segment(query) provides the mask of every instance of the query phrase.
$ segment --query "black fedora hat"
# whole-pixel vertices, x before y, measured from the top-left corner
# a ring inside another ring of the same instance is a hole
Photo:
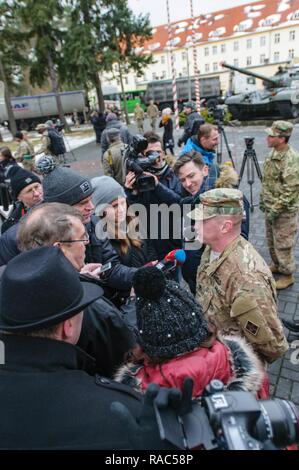
[[[80,282],[78,273],[70,262],[58,247],[42,247],[20,254],[9,262],[3,274],[0,289],[0,331],[32,331],[53,326],[77,314],[103,294],[102,288],[92,283]]]

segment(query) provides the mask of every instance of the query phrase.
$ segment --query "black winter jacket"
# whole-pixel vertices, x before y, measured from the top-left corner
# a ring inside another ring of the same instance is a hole
[[[61,449],[65,450],[80,449],[103,449],[108,450],[133,449],[119,421],[111,411],[111,403],[117,401],[126,406],[135,418],[140,414],[142,397],[130,388],[98,375],[94,376],[94,360],[78,348],[66,342],[43,338],[1,335],[1,339],[5,346],[5,365],[0,365],[0,398],[1,408],[0,449]],[[157,439],[156,446],[153,441],[151,449],[162,448],[158,433],[152,436]]]
[[[96,226],[99,221],[98,217],[92,216],[91,221],[85,226],[89,234],[89,243],[86,247],[86,252],[85,263],[100,263],[104,264],[111,262],[112,266],[111,270],[106,272],[101,284],[105,291],[105,296],[111,299],[115,293],[115,291],[126,291],[131,289],[132,285],[132,280],[136,269],[122,265],[118,255],[113,248],[108,238],[102,239],[98,239],[95,232],[96,230]]]
[[[154,221],[150,219],[150,209],[152,204],[160,205],[163,201],[158,198],[156,194],[156,189],[150,191],[142,192],[134,195],[132,191],[125,188],[126,193],[129,204],[140,204],[145,207],[147,216],[147,235],[154,250],[157,254],[160,261],[164,256],[172,250],[179,248],[181,248],[181,239],[177,239],[173,238],[172,230],[169,231],[169,235],[166,240],[161,238],[161,221],[159,218],[157,225],[157,229],[158,237],[155,239],[150,239],[150,229],[153,224],[154,226]],[[160,184],[178,195],[181,193],[181,186],[179,180],[170,167],[167,167],[165,173],[159,179]],[[173,218],[171,213],[170,216],[170,227],[173,227]]]

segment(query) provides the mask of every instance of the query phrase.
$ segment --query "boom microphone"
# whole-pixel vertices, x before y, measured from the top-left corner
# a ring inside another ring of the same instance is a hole
[[[166,255],[163,260],[159,261],[155,266],[157,268],[165,273],[165,274],[172,271],[178,266],[179,266],[183,265],[186,259],[186,255],[184,250],[182,249],[175,249],[177,250],[173,250]]]

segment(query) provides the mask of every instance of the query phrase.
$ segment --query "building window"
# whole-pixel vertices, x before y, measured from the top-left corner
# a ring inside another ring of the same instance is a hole
[[[213,64],[213,70],[214,72],[218,70],[218,64],[219,63],[215,62]]]
[[[239,49],[239,42],[237,41],[236,40],[233,44],[233,49],[234,51],[238,51]]]
[[[266,36],[261,36],[260,39],[260,46],[262,47],[266,45]]]
[[[128,82],[128,78],[126,75],[124,78],[124,82],[127,86]]]
[[[252,47],[252,39],[247,39],[247,41],[246,45],[247,49],[251,49]]]
[[[295,30],[291,30],[293,31],[290,31],[289,36],[289,40],[291,41],[295,40]]]
[[[265,64],[265,58],[266,60],[265,54],[261,54],[260,57],[260,64]]]
[[[234,59],[234,66],[237,67],[239,66],[239,62],[238,59]]]
[[[163,54],[161,57],[161,64],[165,64],[165,57]]]
[[[280,43],[280,33],[276,33],[274,36],[274,43],[276,44]]]
[[[205,64],[205,72],[209,72],[210,70],[209,64]]]
[[[187,68],[183,68],[182,70],[183,76],[187,76],[188,74]]]
[[[155,72],[153,73],[152,74],[152,79],[155,80],[157,79],[157,76]]]
[[[223,44],[221,46],[221,53],[225,53],[226,51],[226,46],[227,45]]]
[[[166,71],[162,71],[161,79],[165,79],[166,77]]]
[[[187,58],[187,52],[185,51],[183,51],[181,55],[182,60],[185,61]]]
[[[274,52],[274,62],[279,62],[279,52]]]
[[[204,56],[209,56],[209,49],[210,48],[206,47],[204,49]]]
[[[248,66],[252,65],[252,57],[250,56],[246,58],[246,65]]]
[[[214,56],[215,55],[217,54],[217,46],[213,46],[212,51]]]
[[[295,49],[290,49],[288,54],[288,58],[291,59],[293,59],[295,55],[294,50]]]

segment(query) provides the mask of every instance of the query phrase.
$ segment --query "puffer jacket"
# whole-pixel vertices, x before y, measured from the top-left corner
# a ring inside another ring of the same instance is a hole
[[[186,377],[191,377],[194,383],[193,392],[193,397],[198,397],[202,395],[206,386],[214,379],[221,380],[225,385],[231,389],[240,389],[252,392],[257,394],[259,398],[268,398],[268,382],[262,364],[244,339],[230,336],[227,336],[214,342],[213,346],[209,348],[201,347],[185,354],[176,357],[162,364],[151,364],[145,360],[144,365],[129,364],[120,368],[115,377],[116,381],[130,385],[138,391],[144,392],[150,383],[154,382],[160,386],[171,388],[175,387],[182,390],[184,381]]]

